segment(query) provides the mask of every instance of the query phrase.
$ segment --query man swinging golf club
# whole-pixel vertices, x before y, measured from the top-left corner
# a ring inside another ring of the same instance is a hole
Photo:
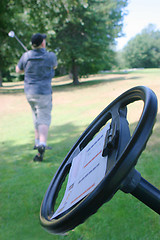
[[[46,35],[37,33],[32,36],[31,40],[32,44],[32,50],[25,52],[20,59],[16,67],[16,73],[25,73],[24,82],[24,90],[28,101],[31,107],[32,111],[35,130],[35,144],[34,148],[38,148],[38,154],[34,157],[33,161],[42,161],[44,153],[46,148],[48,132],[51,121],[52,99],[52,92],[51,81],[53,77],[55,72],[54,70],[57,66],[57,60],[56,55],[52,52],[47,52],[45,48],[46,46]]]

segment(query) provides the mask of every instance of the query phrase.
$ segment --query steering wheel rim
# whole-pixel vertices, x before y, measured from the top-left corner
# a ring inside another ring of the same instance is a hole
[[[96,212],[105,202],[109,201],[112,197],[120,188],[121,184],[136,164],[139,156],[144,149],[147,142],[151,134],[157,112],[157,100],[156,96],[152,90],[144,86],[137,86],[123,93],[105,108],[95,119],[82,134],[66,156],[52,180],[43,199],[40,211],[40,221],[42,226],[49,231],[56,234],[62,234],[74,228],[85,221],[90,216]],[[112,161],[110,166],[108,168],[105,176],[95,189],[74,206],[59,216],[54,219],[50,219],[53,214],[55,202],[59,191],[70,169],[74,157],[78,155],[95,135],[111,118],[112,122],[117,129],[118,134],[116,142],[114,145],[109,157]],[[142,100],[144,103],[143,111],[134,132],[130,138],[130,136],[125,117],[125,109],[129,104],[138,100]],[[126,141],[122,141],[122,139],[126,139]]]

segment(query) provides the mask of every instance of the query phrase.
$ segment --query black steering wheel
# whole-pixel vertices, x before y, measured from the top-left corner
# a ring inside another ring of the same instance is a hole
[[[40,221],[42,226],[49,231],[56,234],[62,234],[74,228],[85,221],[88,217],[96,212],[100,206],[111,199],[115,193],[119,190],[133,195],[160,215],[160,191],[145,180],[141,176],[134,168],[141,153],[144,149],[148,140],[151,135],[157,112],[157,100],[156,96],[152,90],[144,86],[138,86],[127,91],[114,100],[110,105],[106,107],[88,127],[71,149],[63,161],[52,180],[43,199],[40,212]],[[99,131],[105,126],[107,122],[110,122],[110,128],[107,132],[102,156],[108,156],[107,168],[105,175],[98,185],[96,186],[94,190],[70,208],[54,218],[52,218],[55,211],[55,203],[59,192],[65,179],[68,174],[72,164],[73,159],[81,152]],[[127,117],[127,105],[139,100],[143,100],[143,110],[138,123],[131,137]]]

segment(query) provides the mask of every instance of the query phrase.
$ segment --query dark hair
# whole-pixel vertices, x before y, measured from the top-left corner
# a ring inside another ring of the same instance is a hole
[[[33,34],[31,40],[33,47],[37,47],[42,43],[45,38],[46,40],[46,35],[45,34],[35,33],[37,34]]]

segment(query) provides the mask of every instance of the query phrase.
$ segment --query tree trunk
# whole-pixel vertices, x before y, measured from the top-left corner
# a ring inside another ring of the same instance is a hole
[[[0,69],[0,87],[4,86],[2,84],[2,74]]]
[[[73,59],[72,69],[73,79],[73,83],[74,85],[78,85],[79,84],[78,73],[78,67],[74,61]]]

